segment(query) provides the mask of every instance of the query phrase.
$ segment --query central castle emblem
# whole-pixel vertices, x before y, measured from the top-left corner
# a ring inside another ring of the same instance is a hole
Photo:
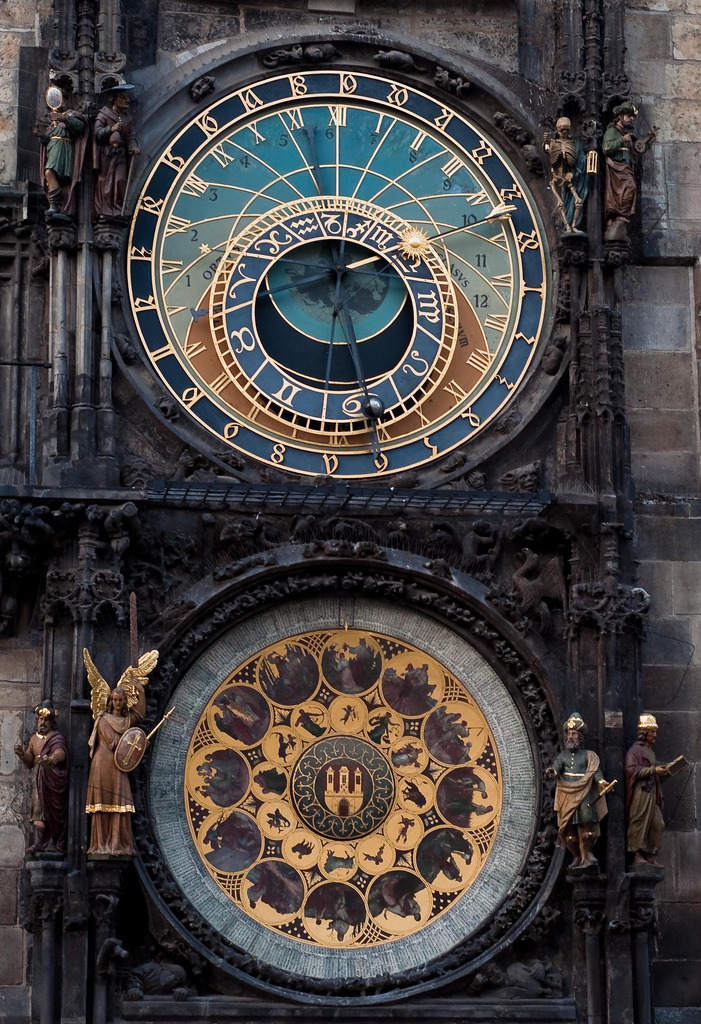
[[[328,810],[342,818],[346,818],[355,814],[362,808],[363,802],[362,772],[359,766],[351,767],[344,764],[338,767],[329,766],[326,770],[326,785],[324,793],[324,802]]]

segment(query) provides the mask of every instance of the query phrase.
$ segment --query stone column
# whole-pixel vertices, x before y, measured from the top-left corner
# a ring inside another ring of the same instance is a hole
[[[575,877],[571,873],[568,878],[573,884],[574,925],[583,934],[585,947],[587,1024],[604,1024],[604,996],[601,934],[605,919],[606,877],[596,874]]]
[[[32,893],[33,930],[36,938],[34,972],[34,1006],[40,1024],[53,1024],[58,1018],[57,1009],[59,1000],[57,991],[58,967],[61,961],[59,937],[59,920],[61,916],[66,865],[64,861],[52,861],[37,859],[28,862],[27,867]]]

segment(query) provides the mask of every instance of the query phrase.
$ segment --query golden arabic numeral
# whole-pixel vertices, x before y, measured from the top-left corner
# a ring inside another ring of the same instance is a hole
[[[220,127],[216,119],[210,114],[205,113],[196,118],[196,123],[208,138],[216,134]]]
[[[199,388],[195,386],[191,386],[184,390],[181,395],[181,399],[188,409],[191,409],[201,398],[205,397],[204,392]]]
[[[444,130],[452,119],[454,115],[453,112],[444,107],[441,107],[442,113],[434,118],[434,124],[441,129]]]
[[[233,438],[238,434],[239,430],[239,425],[233,422],[228,422],[224,428],[223,435],[226,440],[229,440]]]
[[[461,417],[467,419],[471,426],[477,427],[481,424],[481,420],[479,416],[473,412],[471,408],[469,408],[462,413],[461,412]]]
[[[134,300],[134,308],[136,312],[142,312],[155,309],[156,305],[153,295],[149,295],[148,299],[145,300],[139,297]]]
[[[322,454],[327,474],[332,475],[338,467],[339,461],[336,455]]]
[[[406,88],[402,88],[395,84],[394,83],[387,97],[387,102],[400,107],[404,106],[408,100],[408,92]]]
[[[297,74],[298,75],[291,75],[289,79],[291,92],[294,97],[306,95],[308,90],[305,76]]]
[[[438,447],[430,442],[430,436],[426,434],[423,438],[423,442],[426,447],[430,450],[431,454],[435,456],[438,451]]]
[[[351,94],[355,92],[357,88],[357,80],[353,75],[346,73],[340,73],[339,87],[341,94]]]
[[[243,105],[246,111],[251,111],[263,105],[263,101],[251,88],[242,93],[240,97]]]
[[[385,453],[380,452],[373,460],[374,464],[379,471],[382,471],[387,468],[388,464],[388,459]]]
[[[130,248],[129,255],[131,259],[138,260],[150,261],[152,256],[152,251],[148,250],[144,247],[137,248],[133,246]]]
[[[145,196],[140,203],[139,210],[156,215],[160,213],[164,201],[162,198],[157,200],[149,196]]]
[[[276,443],[273,448],[270,458],[272,462],[278,465],[283,463],[286,450],[285,444],[280,443]]]

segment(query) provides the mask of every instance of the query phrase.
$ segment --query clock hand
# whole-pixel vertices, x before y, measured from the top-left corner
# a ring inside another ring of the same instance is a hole
[[[433,235],[424,237],[426,242],[431,242],[441,238],[458,232],[471,230],[485,223],[489,223],[508,218],[516,208],[514,205],[503,203],[496,207],[485,217],[473,223],[451,228]],[[355,270],[384,257],[384,253],[356,261],[347,265],[346,270]],[[385,253],[393,252],[402,247],[406,243],[403,241],[390,247]]]
[[[309,127],[305,125],[298,130],[302,131],[306,136],[308,140],[312,156],[312,166],[309,170],[319,195],[323,194],[321,178],[321,171],[316,144],[316,126]]]
[[[350,299],[342,282],[342,272],[339,272],[338,289],[339,297],[343,300],[340,306],[334,306],[334,314],[341,319],[341,326],[347,341],[357,378],[365,397],[362,407],[365,417],[369,420],[372,437],[372,451],[376,460],[382,455],[375,420],[380,418],[384,412],[383,402],[375,396],[370,396],[365,378],[362,369],[357,341],[351,317],[346,307]]]
[[[303,278],[259,292],[259,297],[269,296],[281,291],[288,290],[308,284],[323,280],[327,280],[332,268],[328,267],[325,274],[317,274]]]

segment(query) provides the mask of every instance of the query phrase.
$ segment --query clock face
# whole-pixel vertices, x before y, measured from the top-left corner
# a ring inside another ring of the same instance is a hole
[[[334,594],[272,608],[230,627],[197,654],[168,700],[175,710],[154,738],[147,783],[154,837],[174,886],[209,928],[268,966],[305,979],[378,978],[435,964],[496,916],[522,872],[536,818],[537,772],[523,719],[502,681],[475,648],[451,629],[403,606]]]
[[[490,138],[442,101],[378,75],[340,71],[317,71],[270,77],[224,97],[184,127],[155,164],[138,201],[129,239],[128,276],[133,316],[146,354],[157,374],[183,407],[222,443],[270,465],[297,473],[351,478],[398,472],[422,464],[464,443],[483,429],[517,391],[538,346],[548,301],[549,268],[541,224],[518,174]]]

